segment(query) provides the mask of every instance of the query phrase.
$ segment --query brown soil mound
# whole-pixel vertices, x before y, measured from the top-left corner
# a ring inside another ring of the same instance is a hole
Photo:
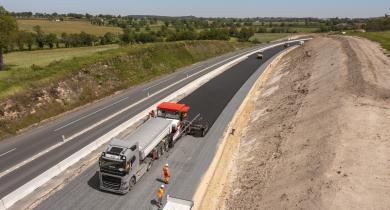
[[[241,139],[239,154],[234,163],[234,175],[231,180],[229,193],[226,198],[225,208],[230,209],[390,209],[390,61],[375,43],[363,39],[348,37],[318,37],[304,46],[290,53],[269,80],[266,89],[257,99],[256,106],[246,132]]]

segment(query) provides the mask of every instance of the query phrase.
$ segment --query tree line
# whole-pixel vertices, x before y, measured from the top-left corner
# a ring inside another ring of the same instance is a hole
[[[369,21],[368,21],[365,27],[366,30],[369,31],[385,31],[390,30],[390,17],[387,15],[384,16],[386,17],[373,19]]]
[[[108,32],[103,36],[97,36],[92,34],[88,34],[84,32],[78,33],[63,33],[59,36],[54,33],[46,33],[42,31],[40,26],[34,26],[33,28],[34,32],[23,31],[19,31],[14,34],[14,37],[11,38],[11,42],[4,48],[6,52],[18,50],[22,51],[25,50],[41,49],[48,48],[52,49],[55,48],[62,48],[90,46],[112,44],[117,43],[118,35]]]

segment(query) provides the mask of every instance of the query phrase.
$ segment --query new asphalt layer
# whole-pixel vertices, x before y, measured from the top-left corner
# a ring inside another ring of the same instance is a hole
[[[155,162],[151,170],[140,180],[132,191],[123,196],[101,191],[98,188],[98,178],[96,172],[98,169],[97,163],[89,168],[59,191],[39,205],[36,209],[156,209],[154,198],[160,184],[161,171],[163,164],[169,163],[172,175],[172,181],[166,188],[168,194],[191,200],[202,177],[211,162],[213,158],[224,130],[255,81],[261,74],[265,67],[264,62],[270,62],[272,57],[282,51],[285,47],[275,47],[264,52],[264,57],[262,61],[254,57],[257,55],[251,55],[245,60],[219,75],[180,101],[191,106],[190,119],[199,113],[213,125],[209,132],[205,138],[194,138],[190,136],[183,137],[167,155],[162,159]]]

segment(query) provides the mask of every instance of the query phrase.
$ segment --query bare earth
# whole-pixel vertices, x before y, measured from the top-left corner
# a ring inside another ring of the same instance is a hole
[[[312,41],[288,54],[271,76],[264,91],[258,97],[245,134],[242,135],[238,155],[234,157],[231,176],[221,200],[223,204],[219,207],[227,209],[390,209],[390,59],[385,56],[377,44],[363,39],[348,37],[330,36],[332,37],[317,37]]]

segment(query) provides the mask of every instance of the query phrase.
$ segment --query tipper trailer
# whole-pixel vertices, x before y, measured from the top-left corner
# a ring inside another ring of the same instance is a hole
[[[201,118],[199,114],[191,121],[187,121],[187,114],[190,108],[182,104],[163,102],[157,108],[157,115],[151,117],[131,134],[123,138],[114,138],[102,153],[99,162],[99,178],[100,182],[99,186],[101,190],[124,194],[131,190],[136,183],[152,166],[153,161],[159,159],[163,153],[168,151],[183,134],[190,134],[204,136],[208,130],[208,123]]]

